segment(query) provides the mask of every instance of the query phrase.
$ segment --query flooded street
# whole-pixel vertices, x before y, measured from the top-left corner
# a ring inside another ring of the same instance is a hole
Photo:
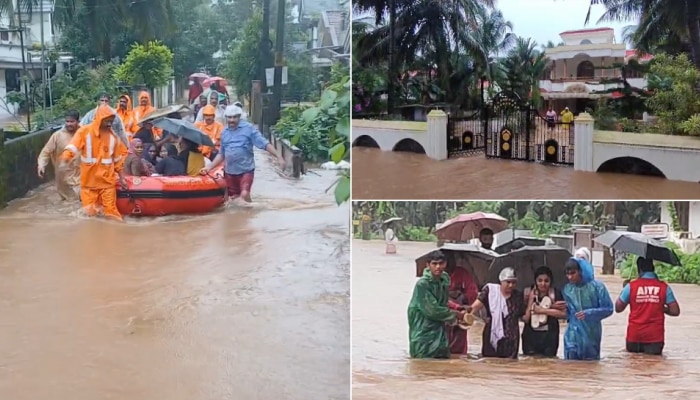
[[[278,177],[264,154],[257,153],[256,179],[253,188],[254,208],[229,208],[211,215],[133,220],[123,224],[77,218],[69,213],[77,207],[60,205],[54,187],[42,190],[0,212],[0,398],[10,400],[60,399],[83,400],[112,399],[126,400],[317,399],[348,399],[350,380],[348,206],[338,207],[325,189],[334,181],[335,171],[319,171],[298,181]]]
[[[438,162],[420,154],[400,152],[384,152],[374,148],[352,147],[353,173],[353,198],[366,200],[403,199],[423,200],[436,199],[452,200],[491,199],[511,200],[522,199],[570,200],[583,199],[607,199],[614,198],[634,200],[659,199],[686,200],[700,198],[700,183],[673,181],[660,178],[622,174],[594,173],[574,171],[573,167],[544,165],[521,161],[487,159],[482,155]]]
[[[700,301],[700,286],[672,284],[682,310],[680,318],[666,318],[666,345],[663,358],[629,354],[624,351],[627,313],[617,314],[603,321],[602,361],[588,362],[522,358],[518,360],[477,359],[481,346],[481,322],[469,331],[469,351],[474,357],[441,361],[408,360],[408,331],[406,311],[416,279],[414,258],[436,247],[434,243],[398,242],[398,255],[384,255],[384,242],[354,240],[352,252],[353,352],[353,400],[413,399],[460,399],[475,397],[509,396],[534,399],[591,398],[646,399],[658,397],[696,398],[700,389],[700,357],[691,346],[699,340],[697,328],[700,324],[700,310],[693,306]],[[602,276],[599,270],[596,277],[606,283],[614,302],[622,288],[620,276]],[[560,344],[560,358],[564,348]]]

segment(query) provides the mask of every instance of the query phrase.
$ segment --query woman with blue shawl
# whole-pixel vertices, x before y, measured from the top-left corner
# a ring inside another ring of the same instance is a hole
[[[602,334],[602,320],[611,316],[613,312],[613,303],[605,285],[595,279],[593,266],[587,260],[580,258],[572,258],[565,264],[566,274],[569,281],[565,286],[562,293],[567,306],[567,319],[568,323],[564,338],[564,355],[566,360],[599,360]]]

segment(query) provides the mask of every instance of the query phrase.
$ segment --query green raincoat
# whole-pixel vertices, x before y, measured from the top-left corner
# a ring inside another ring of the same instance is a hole
[[[409,336],[409,350],[411,358],[450,358],[450,350],[447,335],[446,323],[455,323],[456,315],[448,307],[448,290],[450,283],[449,275],[444,271],[439,280],[432,276],[430,269],[426,268],[423,276],[416,283],[411,301],[408,308]]]

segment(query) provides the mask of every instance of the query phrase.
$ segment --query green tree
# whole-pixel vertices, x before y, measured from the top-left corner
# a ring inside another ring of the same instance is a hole
[[[202,70],[214,70],[216,65],[212,57],[219,48],[222,38],[222,30],[226,22],[225,15],[220,14],[223,10],[216,9],[211,6],[209,1],[203,0],[179,0],[173,3],[173,17],[177,24],[178,29],[163,42],[172,50],[174,55],[173,68],[175,76],[180,77],[188,76],[193,73]]]
[[[522,99],[529,99],[533,104],[538,105],[541,100],[540,94],[539,83],[548,63],[545,53],[537,50],[537,43],[531,39],[519,37],[516,41],[514,47],[510,49],[506,57],[501,62],[501,66],[503,73],[501,82],[499,82],[499,86],[507,91],[515,93]]]
[[[171,0],[133,1],[77,0],[55,0],[53,18],[55,25],[62,30],[63,37],[68,36],[63,43],[75,47],[82,56],[89,55],[85,60],[98,56],[103,60],[109,61],[114,57],[123,55],[118,53],[119,46],[118,39],[129,38],[144,44],[155,39],[163,39],[173,32],[176,27],[173,22],[172,15]],[[16,9],[29,10],[37,10],[41,0],[0,0],[0,16],[9,16],[12,25],[17,26]],[[77,33],[81,37],[82,42],[69,37]],[[81,42],[88,46],[80,46]]]
[[[659,82],[659,86],[654,88],[653,93],[646,101],[647,107],[658,119],[657,125],[661,133],[674,134],[685,134],[700,135],[700,95],[696,89],[700,84],[700,70],[695,69],[687,55],[683,54],[674,57],[660,53],[651,64],[651,74],[656,78],[651,82]]]
[[[157,41],[152,41],[145,45],[138,44],[134,44],[125,61],[117,67],[115,74],[117,79],[130,85],[144,85],[150,88],[160,87],[166,84],[172,79],[173,67],[173,53],[168,47]]]
[[[244,27],[241,33],[229,46],[232,49],[220,67],[220,74],[231,80],[235,88],[238,95],[250,95],[251,89],[251,81],[257,79],[259,61],[260,57],[260,46],[262,26],[262,16],[261,12],[255,12],[248,21]]]

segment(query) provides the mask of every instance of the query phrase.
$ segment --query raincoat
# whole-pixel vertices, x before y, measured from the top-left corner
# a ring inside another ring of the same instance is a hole
[[[561,112],[561,119],[562,125],[564,129],[568,129],[570,125],[569,124],[574,122],[574,116],[573,114],[570,110],[566,109],[565,110]]]
[[[602,320],[612,315],[613,311],[613,302],[604,284],[595,280],[593,266],[586,260],[575,258],[581,269],[581,281],[577,284],[568,283],[564,287],[562,294],[567,304],[567,327],[564,336],[564,355],[567,360],[599,360],[602,335]],[[575,313],[583,310],[586,317],[582,320],[577,319]]]
[[[70,162],[76,155],[80,155],[80,180],[81,185],[80,196],[83,208],[89,216],[94,216],[100,208],[103,208],[105,216],[119,220],[123,219],[116,206],[116,174],[122,171],[127,152],[127,148],[116,136],[112,129],[101,129],[100,125],[104,119],[114,115],[113,109],[106,105],[100,105],[96,111],[94,121],[89,125],[81,127],[74,135],[61,156],[61,161]]]
[[[71,143],[74,134],[69,133],[64,127],[53,133],[41,151],[38,157],[38,167],[46,167],[51,162],[54,167],[55,173],[55,181],[59,196],[64,200],[77,199],[80,185],[80,162],[78,157],[74,157],[65,168],[61,169],[57,168],[59,164],[61,155],[66,146]]]
[[[138,97],[139,101],[138,106],[133,108],[133,114],[137,125],[150,113],[157,110],[152,104],[151,95],[146,91],[141,91]],[[163,130],[154,126],[152,129],[154,140],[160,140],[162,136]],[[144,99],[146,99],[146,105],[142,107],[141,102]],[[134,134],[138,131],[140,127],[138,125],[133,129],[135,129]]]
[[[225,127],[219,122],[215,121],[211,124],[207,124],[205,121],[195,122],[195,126],[212,139],[215,145],[214,149],[210,147],[206,146],[200,146],[200,150],[205,157],[210,157],[211,153],[215,149],[218,151],[220,149],[221,139],[221,135]],[[203,108],[203,114],[210,115],[216,115],[216,110],[212,105],[208,105]]]
[[[138,96],[138,105],[133,108],[133,112],[137,122],[141,122],[146,115],[156,110],[156,109],[152,104],[151,95],[146,91],[141,91]],[[143,99],[146,99],[146,105],[142,107],[141,103]]]
[[[116,107],[117,114],[120,118],[124,125],[125,131],[130,141],[133,137],[133,135],[139,128],[134,114],[132,102],[130,96],[126,95],[119,96],[119,99],[125,98],[127,102],[126,109],[123,109],[119,106]]]
[[[412,358],[450,358],[450,349],[447,337],[447,323],[456,323],[456,315],[448,307],[448,290],[450,283],[449,276],[445,271],[439,279],[434,278],[429,268],[426,268],[423,275],[416,283],[411,301],[408,308],[409,336],[409,353]]]
[[[114,109],[108,106],[109,108],[116,117],[112,125],[112,129],[115,134],[123,141],[125,145],[128,145],[130,138],[128,132],[125,130],[123,121],[121,119],[116,109]],[[101,106],[99,106],[85,114],[80,121],[80,126],[88,126],[94,121],[97,109]]]

